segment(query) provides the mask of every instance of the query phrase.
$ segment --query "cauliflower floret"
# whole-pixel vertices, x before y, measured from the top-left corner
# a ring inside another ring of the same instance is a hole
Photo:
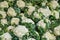
[[[45,24],[43,20],[40,20],[37,24],[37,26],[41,26],[42,28],[46,28],[46,22]]]
[[[8,24],[7,19],[1,19],[1,23],[2,25],[7,24]]]
[[[11,20],[11,24],[15,24],[18,25],[20,20],[19,18],[12,18]]]
[[[17,2],[17,6],[21,8],[24,8],[25,6],[25,2],[21,0],[18,0]]]
[[[28,6],[28,8],[29,8],[27,12],[29,16],[30,15],[31,15],[34,10],[35,10],[35,7],[33,6]]]
[[[22,17],[22,23],[30,23],[34,24],[34,23],[31,19],[24,17]]]
[[[0,15],[2,15],[2,18],[6,18],[6,12],[4,11],[0,11]]]
[[[56,37],[52,34],[50,32],[46,32],[42,37],[47,39],[48,40],[56,40]]]
[[[40,15],[36,12],[33,14],[35,18],[40,18]]]
[[[54,34],[56,35],[60,35],[60,25],[54,28]]]
[[[13,17],[17,15],[17,14],[13,8],[11,6],[8,10],[7,14],[9,15],[7,16],[12,16]]]
[[[23,37],[27,32],[28,34],[28,30],[25,26],[19,25],[18,25],[13,31],[15,35],[19,37]]]
[[[47,17],[51,15],[51,11],[50,11],[49,7],[45,8],[40,8],[39,7],[38,12],[40,12],[46,17]]]
[[[12,36],[7,32],[8,33],[4,33],[3,35],[1,35],[2,40],[12,40]]]
[[[8,8],[9,6],[8,7],[8,2],[6,1],[2,1],[4,2],[0,2],[0,7],[3,8]]]
[[[6,29],[9,31],[14,29],[15,27],[14,26],[10,26]]]
[[[50,2],[50,6],[54,9],[57,9],[55,8],[59,6],[58,1],[53,0],[53,1]]]

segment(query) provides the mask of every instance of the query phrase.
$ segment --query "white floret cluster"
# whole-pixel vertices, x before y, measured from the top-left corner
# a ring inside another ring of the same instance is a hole
[[[60,40],[60,2],[59,4],[60,1],[58,0],[43,0],[45,1],[40,0],[36,1],[38,0],[29,0],[31,1],[25,0],[3,0],[5,1],[1,0],[0,3],[0,40],[46,40],[44,39],[49,40]]]
[[[50,32],[46,32],[42,37],[47,39],[48,40],[56,40],[56,37],[52,34]]]
[[[1,36],[2,40],[11,40],[12,38],[12,37],[8,32],[6,33],[5,33],[2,35]]]
[[[28,33],[28,29],[24,26],[20,25],[17,25],[19,26],[14,29],[13,30],[14,34],[19,37],[21,37],[27,33]]]

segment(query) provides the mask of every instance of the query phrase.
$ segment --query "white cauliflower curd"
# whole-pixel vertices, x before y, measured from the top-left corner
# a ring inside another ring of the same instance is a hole
[[[8,7],[8,2],[6,1],[2,1],[4,2],[0,2],[0,7],[3,8],[8,8],[9,6]]]
[[[9,15],[7,16],[12,16],[13,17],[17,15],[17,14],[13,8],[11,6],[8,10],[7,14]]]
[[[1,19],[1,23],[2,25],[7,24],[8,24],[7,19]]]
[[[33,6],[26,6],[29,8],[27,12],[29,16],[30,15],[31,15],[34,10],[35,10],[35,7]]]
[[[38,12],[40,12],[46,17],[47,17],[51,15],[51,11],[50,11],[49,7],[45,8],[40,8],[39,7]]]
[[[18,25],[20,20],[19,18],[12,18],[11,20],[11,24],[15,24]]]
[[[12,26],[8,26],[7,29],[9,31],[14,29],[16,27]]]
[[[46,22],[45,24],[43,20],[40,20],[37,24],[37,26],[41,26],[42,28],[46,28]]]
[[[2,40],[12,40],[12,36],[7,32],[8,33],[4,33],[3,35],[1,35]]]
[[[54,9],[57,9],[55,8],[59,6],[58,1],[53,0],[53,1],[50,2],[50,6]]]
[[[25,26],[19,25],[18,25],[13,31],[15,35],[19,37],[23,37],[27,32],[28,34],[28,30]]]
[[[24,17],[22,17],[22,23],[30,23],[34,24],[34,23],[31,19]]]
[[[24,8],[25,6],[25,2],[21,0],[18,0],[17,2],[17,6],[21,8]]]
[[[40,18],[40,15],[36,12],[33,14],[35,18]]]
[[[56,35],[60,35],[60,25],[54,28],[54,34]]]
[[[2,18],[6,18],[6,12],[4,11],[0,11],[0,15],[2,15]]]
[[[56,40],[56,37],[52,34],[50,32],[46,32],[42,37],[47,39],[48,40]]]

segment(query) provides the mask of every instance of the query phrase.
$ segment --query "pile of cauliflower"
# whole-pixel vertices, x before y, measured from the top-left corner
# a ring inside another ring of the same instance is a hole
[[[59,4],[60,0],[0,0],[0,40],[60,40],[60,2]]]

